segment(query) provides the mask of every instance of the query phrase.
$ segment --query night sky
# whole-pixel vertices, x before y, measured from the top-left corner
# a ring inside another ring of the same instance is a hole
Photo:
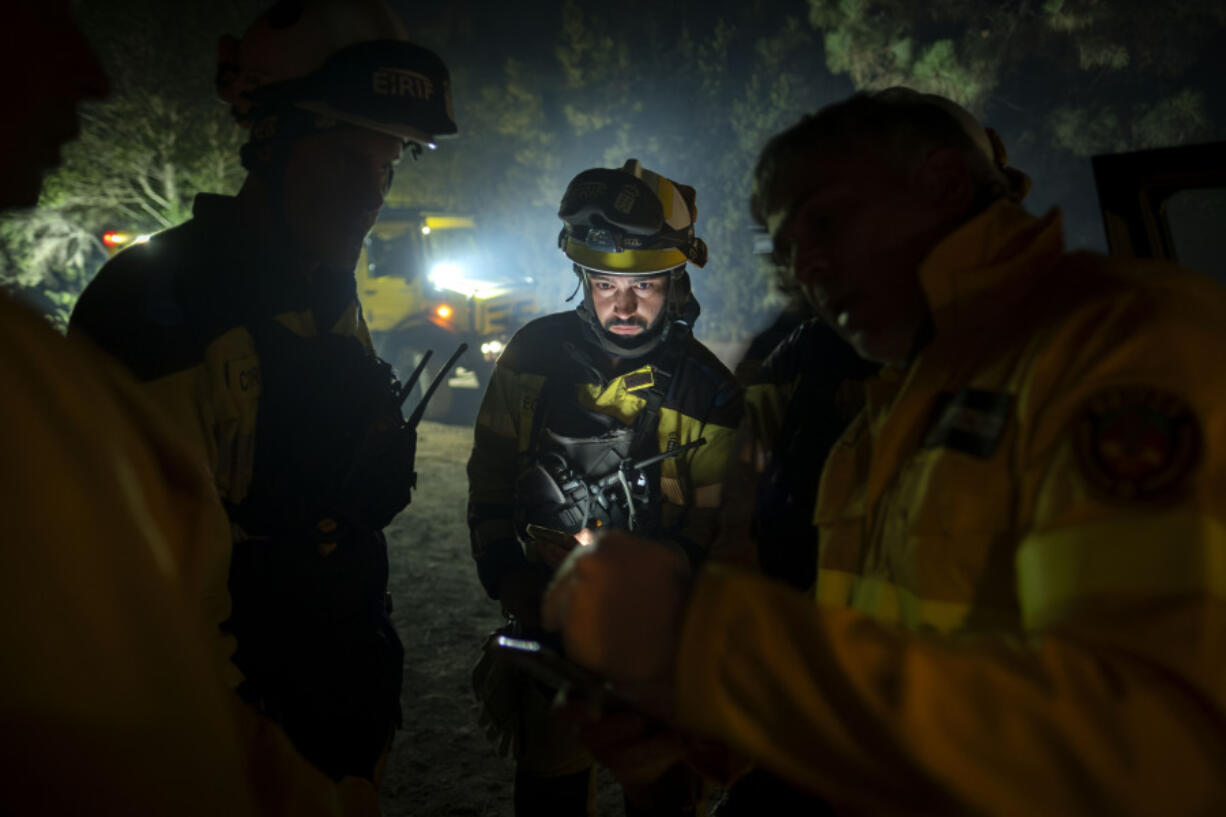
[[[1013,164],[1033,176],[1028,208],[1038,214],[1058,205],[1064,209],[1070,246],[1106,249],[1089,160],[1094,154],[1226,139],[1226,50],[1220,49],[1226,16],[1216,3],[933,2],[922,6],[895,0],[842,3],[796,0],[745,2],[476,2],[414,3],[392,0],[415,40],[441,54],[451,69],[460,136],[419,161],[401,164],[395,189],[396,203],[473,213],[488,244],[510,271],[538,279],[547,308],[560,308],[573,280],[556,244],[556,206],[569,178],[589,166],[619,166],[629,157],[698,190],[698,231],[711,248],[711,263],[694,278],[704,310],[699,336],[728,341],[741,339],[768,321],[781,302],[753,249],[754,233],[747,206],[752,162],[764,141],[808,112],[860,89],[903,84],[952,96],[1001,133]],[[145,135],[122,135],[87,118],[80,146],[66,150],[65,167],[48,184],[43,203],[91,236],[112,224],[148,232],[184,218],[196,189],[234,189],[242,178],[232,158],[235,144],[221,144],[207,163],[182,151],[169,161],[186,166],[174,191],[180,203],[158,223],[133,207],[120,213],[101,199],[86,207],[62,192],[133,187],[128,170],[134,141],[149,140],[147,154],[166,150],[165,132],[236,134],[210,91],[217,35],[240,32],[264,4],[247,0],[166,4],[145,0],[84,0],[78,14],[115,81],[115,93],[98,110],[122,111],[123,128],[146,116]],[[101,259],[95,254],[78,270],[48,270],[38,287],[80,289]],[[147,105],[151,97],[183,113],[170,117]]]

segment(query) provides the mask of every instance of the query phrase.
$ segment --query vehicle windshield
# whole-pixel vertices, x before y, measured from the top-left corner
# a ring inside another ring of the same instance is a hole
[[[468,227],[438,228],[430,231],[410,229],[395,237],[384,238],[372,233],[368,240],[367,251],[370,274],[375,277],[398,275],[410,284],[424,275],[430,285],[437,289],[451,291],[469,296],[488,297],[498,294],[517,281],[516,276],[495,263],[493,256],[479,241],[478,230]]]
[[[1179,263],[1208,274],[1221,284],[1226,285],[1226,258],[1223,253],[1224,244],[1221,239],[1221,226],[1226,223],[1226,187],[1180,190],[1164,203],[1164,223],[1169,234],[1175,257]]]

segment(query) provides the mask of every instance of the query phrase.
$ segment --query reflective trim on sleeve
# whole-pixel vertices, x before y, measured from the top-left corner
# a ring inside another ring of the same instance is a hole
[[[706,485],[695,487],[694,506],[698,508],[716,508],[720,506],[722,493],[722,485],[717,483],[716,484]]]
[[[1024,627],[1029,631],[1042,630],[1059,621],[1070,606],[1090,596],[1129,594],[1133,595],[1206,594],[1226,600],[1226,525],[1193,509],[1179,509],[1132,515],[1030,535],[1023,541],[1016,558],[1020,604]]]
[[[850,608],[867,614],[878,620],[900,624],[910,629],[930,627],[942,632],[953,632],[963,624],[971,608],[969,603],[951,602],[921,599],[908,590],[876,577],[862,577],[846,571],[819,569],[815,593],[819,605],[837,608]]]
[[[685,504],[685,497],[679,480],[672,477],[662,476],[659,481],[662,495],[665,501],[674,505],[681,506]]]
[[[501,437],[515,439],[520,419],[519,415],[518,396],[519,376],[503,367],[495,366],[480,407],[475,425],[477,429],[482,429]]]
[[[504,411],[493,408],[482,407],[476,422],[476,427],[480,429],[504,438],[514,439],[516,430],[515,422],[517,418]]]

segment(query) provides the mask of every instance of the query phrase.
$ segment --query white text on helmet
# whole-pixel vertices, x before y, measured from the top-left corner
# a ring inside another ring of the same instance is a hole
[[[375,71],[372,78],[372,90],[376,95],[399,96],[407,96],[421,100],[429,99],[434,93],[434,84],[431,79],[420,73],[401,69],[381,68]]]
[[[588,182],[583,184],[572,186],[570,194],[573,198],[580,199],[596,199],[603,195],[606,187],[603,183],[597,182]]]
[[[614,202],[614,208],[620,212],[625,213],[629,213],[633,208],[636,201],[640,194],[640,189],[632,185],[625,185],[620,190]]]

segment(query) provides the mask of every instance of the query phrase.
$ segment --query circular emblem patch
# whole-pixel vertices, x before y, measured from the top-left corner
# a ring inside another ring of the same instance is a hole
[[[1202,458],[1202,437],[1198,421],[1185,399],[1171,393],[1144,387],[1115,387],[1096,392],[1084,405],[1076,427],[1076,449],[1081,466],[1089,483],[1101,493],[1116,500],[1161,500],[1178,496],[1186,487],[1188,479]]]

